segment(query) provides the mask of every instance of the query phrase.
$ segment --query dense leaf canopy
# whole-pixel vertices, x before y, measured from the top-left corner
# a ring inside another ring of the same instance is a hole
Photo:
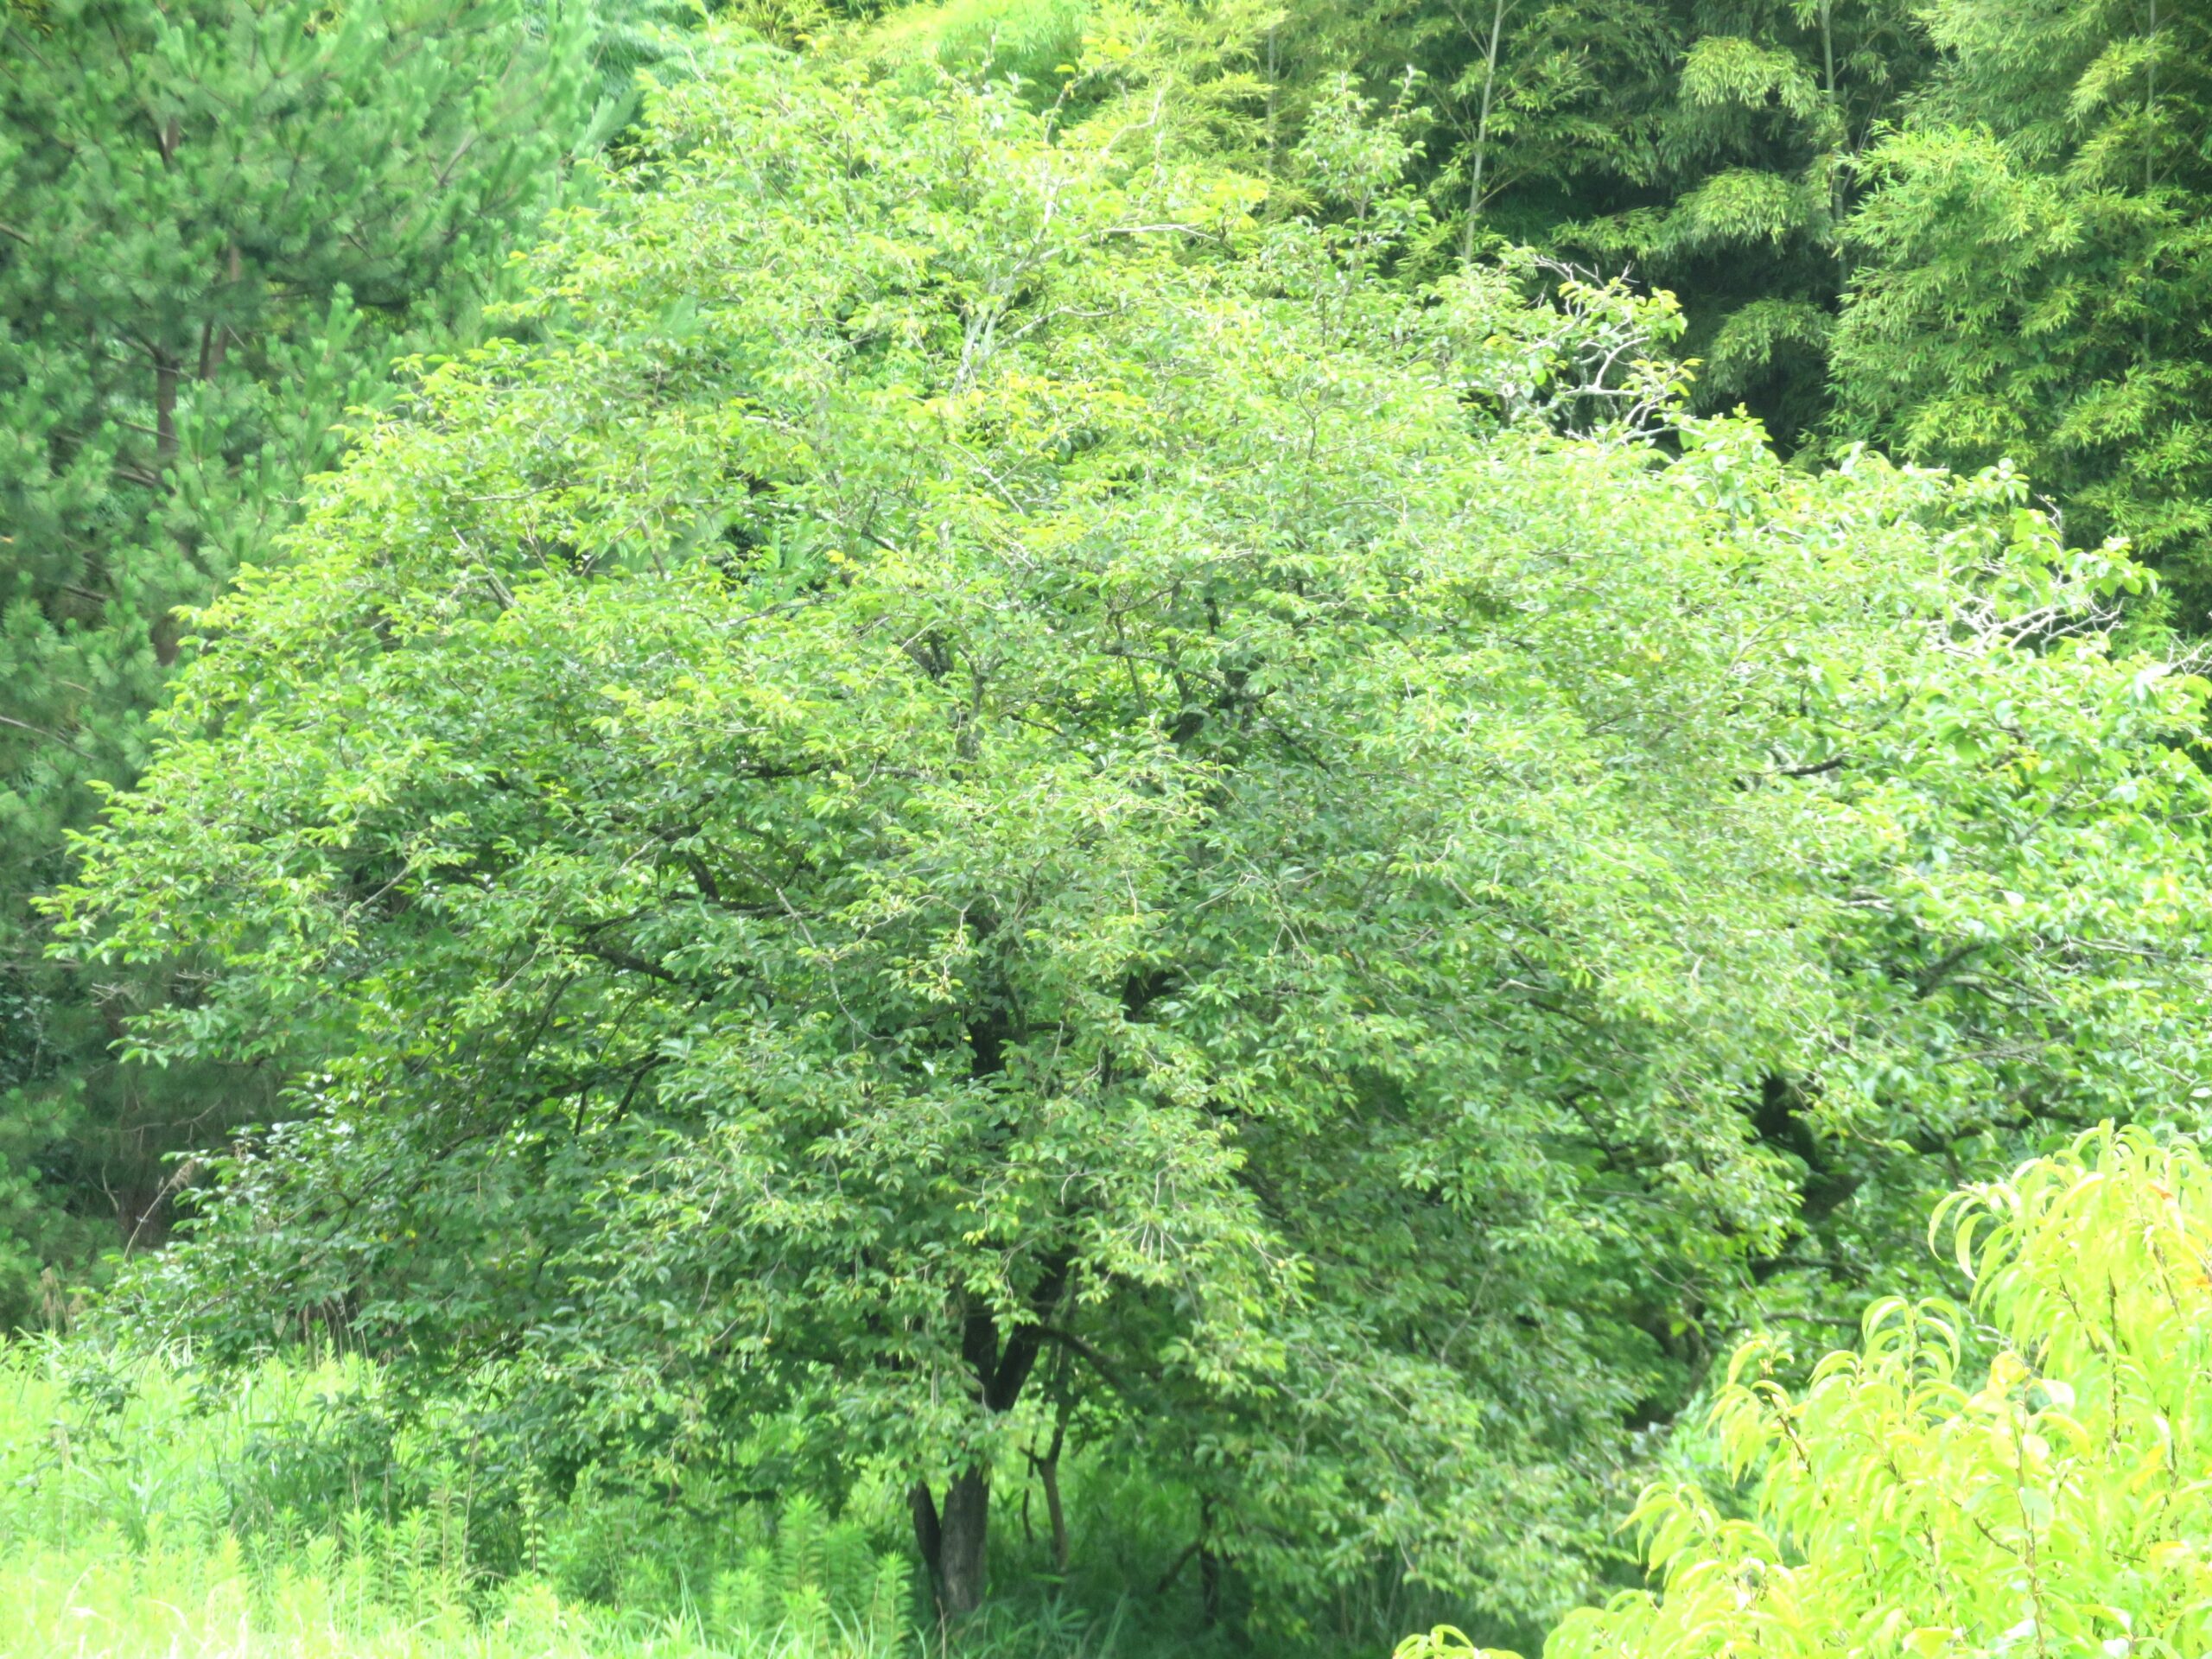
[[[1082,121],[912,65],[885,78],[719,41],[705,75],[658,98],[651,151],[533,258],[525,343],[429,368],[406,410],[370,429],[289,547],[208,611],[150,772],[91,839],[61,920],[99,961],[162,964],[188,990],[138,1027],[154,1058],[252,1063],[293,1079],[291,1122],[236,1147],[200,1238],[153,1275],[204,1334],[266,1341],[309,1310],[493,1387],[516,1426],[575,1445],[740,1455],[786,1479],[874,1459],[916,1482],[923,1538],[980,1524],[989,1472],[1041,1414],[1200,1483],[1212,1549],[1265,1583],[1325,1586],[1391,1554],[1497,1608],[1544,1606],[1580,1587],[1631,1429],[1676,1403],[1707,1328],[1762,1306],[1821,1310],[1941,1180],[1942,1157],[2202,1077],[2202,778],[2180,749],[2205,687],[2107,647],[2111,602],[2139,575],[2117,551],[2067,552],[2012,475],[1783,468],[1751,424],[1653,413],[1668,375],[1637,359],[1669,308],[1586,289],[1570,315],[1531,305],[1513,270],[1479,267],[1410,294],[1376,268],[1419,219],[1400,137],[1341,87],[1319,101],[1296,158],[1325,219],[1262,220],[1252,182],[1184,156],[1109,80]]]

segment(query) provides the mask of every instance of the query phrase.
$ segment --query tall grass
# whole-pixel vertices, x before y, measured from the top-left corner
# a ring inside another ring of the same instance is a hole
[[[1384,1654],[1399,1630],[1460,1612],[1389,1577],[1306,1608],[1298,1640],[1244,1604],[1245,1590],[1225,1574],[1217,1610],[1208,1608],[1185,1548],[1197,1524],[1197,1495],[1160,1471],[1072,1459],[1064,1477],[1072,1526],[1071,1565],[1059,1571],[1036,1494],[1009,1479],[995,1508],[993,1556],[1000,1593],[957,1630],[940,1628],[908,1562],[903,1492],[889,1478],[858,1480],[838,1514],[802,1492],[771,1504],[713,1484],[642,1487],[590,1465],[557,1479],[474,1440],[468,1416],[450,1402],[395,1401],[376,1367],[359,1358],[271,1361],[245,1373],[210,1374],[174,1356],[118,1360],[83,1342],[0,1343],[0,1659],[1222,1659],[1253,1650],[1244,1630],[1273,1628],[1276,1659]]]
[[[1070,1470],[1077,1566],[1059,1574],[1020,1495],[1005,1494],[993,1551],[1011,1592],[954,1631],[939,1627],[908,1563],[903,1496],[892,1483],[861,1481],[838,1515],[802,1492],[770,1505],[715,1489],[646,1491],[592,1466],[555,1481],[473,1442],[466,1415],[448,1403],[391,1401],[378,1369],[360,1358],[271,1361],[245,1373],[210,1374],[175,1357],[112,1357],[81,1341],[0,1342],[0,1659],[1198,1659],[1239,1646],[1228,1629],[1203,1621],[1193,1572],[1163,1591],[1162,1567],[1179,1554],[1193,1501],[1169,1482],[1110,1466]]]
[[[52,1344],[0,1347],[0,1655],[116,1659],[536,1659],[539,1656],[744,1656],[746,1659],[891,1659],[931,1649],[906,1563],[855,1521],[832,1518],[809,1499],[734,1511],[710,1529],[654,1517],[652,1526],[588,1478],[558,1503],[524,1481],[521,1514],[486,1515],[467,1467],[438,1446],[436,1424],[393,1425],[380,1409],[377,1373],[359,1361],[267,1365],[240,1378],[211,1379],[173,1363],[140,1362],[119,1375]],[[522,1559],[505,1573],[486,1564],[500,1554]],[[484,1544],[486,1522],[514,1535]]]

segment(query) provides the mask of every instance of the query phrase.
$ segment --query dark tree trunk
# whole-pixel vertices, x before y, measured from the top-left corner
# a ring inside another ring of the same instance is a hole
[[[926,1484],[917,1482],[910,1491],[910,1510],[912,1518],[918,1551],[934,1588],[936,1580],[941,1540],[941,1529],[936,1504]]]
[[[1185,1566],[1195,1559],[1198,1564],[1202,1628],[1211,1628],[1218,1622],[1221,1599],[1221,1560],[1210,1545],[1212,1512],[1211,1499],[1201,1497],[1199,1535],[1179,1554],[1155,1586],[1154,1597],[1165,1596],[1179,1578]]]
[[[924,1483],[909,1491],[918,1548],[934,1585],[941,1611],[947,1618],[962,1618],[979,1607],[985,1586],[990,1483],[989,1465],[979,1459],[950,1483],[940,1508]],[[1045,1339],[1042,1322],[1058,1303],[1068,1281],[1069,1264],[1064,1257],[1050,1263],[1032,1295],[1034,1320],[1017,1325],[1001,1345],[997,1321],[987,1308],[972,1308],[963,1318],[962,1356],[971,1369],[982,1407],[995,1415],[1012,1410],[1034,1368]]]
[[[974,1465],[949,1486],[941,1511],[925,1484],[918,1483],[910,1490],[910,1503],[917,1543],[943,1615],[949,1619],[964,1617],[981,1605],[986,1577],[989,1473],[984,1466]]]
[[[1058,1462],[1064,1441],[1064,1421],[1057,1425],[1050,1450],[1038,1465],[1049,1517],[1056,1570],[1065,1573],[1071,1565],[1071,1551],[1066,1522],[1058,1477]]]
[[[947,1490],[942,1512],[937,1574],[944,1608],[948,1617],[959,1618],[975,1611],[982,1603],[986,1571],[989,1476],[986,1468],[976,1465],[958,1477]]]
[[[179,369],[175,361],[163,353],[155,357],[156,383],[156,474],[157,477],[176,456],[175,411],[178,400]]]

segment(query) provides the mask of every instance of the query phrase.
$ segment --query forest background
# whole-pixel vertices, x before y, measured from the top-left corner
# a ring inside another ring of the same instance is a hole
[[[1514,960],[1541,987],[1513,1040],[1564,1058],[1512,1087],[1576,1118],[1485,1148],[1483,1179],[1516,1196],[1452,1213],[1501,1253],[1460,1260],[1417,1224],[1340,1266],[1345,1296],[1400,1298],[1410,1322],[1450,1318],[1464,1273],[1523,1274],[1530,1294],[1476,1307],[1484,1340],[1509,1356],[1468,1395],[1362,1366],[1376,1392],[1300,1404],[1294,1431],[1263,1389],[1224,1385],[1276,1344],[1363,1339],[1251,1314],[1274,1294],[1245,1217],[1225,1200],[1195,1235],[1223,1305],[1185,1329],[1141,1298],[1079,1336],[1061,1309],[1084,1274],[1145,1281],[1123,1239],[1034,1260],[1008,1293],[1046,1313],[988,1335],[1010,1411],[1033,1368],[1048,1412],[1023,1456],[1038,1473],[1064,1440],[1141,1443],[1125,1419],[1165,1424],[1144,1454],[1163,1467],[1241,1466],[1239,1479],[1188,1487],[1195,1522],[1146,1577],[1222,1599],[1286,1594],[1325,1560],[1339,1601],[1356,1581],[1403,1619],[1414,1592],[1387,1563],[1457,1529],[1463,1557],[1433,1569],[1509,1629],[1589,1583],[1602,1529],[1592,1492],[1616,1492],[1668,1423],[1702,1395],[1717,1355],[1758,1320],[1802,1323],[1815,1343],[1845,1336],[1872,1288],[1936,1282],[1913,1239],[1933,1196],[2102,1118],[2180,1115],[2212,1080],[2197,1051],[2200,692],[2184,671],[2212,610],[2212,17],[2199,4],[1082,4],[1051,0],[849,10],[798,3],[734,6],[710,20],[643,5],[625,10],[454,0],[323,8],[245,3],[162,11],[101,0],[12,0],[0,54],[0,515],[10,579],[0,639],[0,1317],[15,1328],[66,1327],[130,1257],[156,1254],[196,1192],[242,1193],[251,1218],[284,1214],[257,1126],[293,1116],[308,1052],[289,1019],[337,982],[253,969],[251,1019],[160,929],[189,930],[194,876],[219,868],[205,844],[95,854],[111,860],[105,898],[69,898],[87,829],[156,753],[150,715],[169,694],[206,606],[242,568],[328,572],[311,548],[329,525],[400,518],[418,474],[477,477],[480,496],[541,493],[494,339],[588,381],[565,342],[596,339],[603,385],[628,386],[640,408],[670,394],[667,272],[637,248],[713,248],[718,204],[683,160],[734,143],[714,96],[755,95],[797,134],[849,119],[846,143],[895,141],[719,56],[729,29],[841,64],[871,85],[901,88],[919,67],[1055,133],[1151,133],[1158,167],[1181,170],[1150,198],[1118,177],[1092,228],[1101,238],[1134,203],[1248,221],[1262,288],[1209,275],[1267,314],[1286,356],[1341,376],[1479,344],[1489,359],[1466,383],[1501,431],[1532,419],[1557,438],[1611,431],[1590,411],[1638,362],[1639,437],[1684,469],[1646,498],[1646,474],[1618,459],[1529,460],[1509,480],[1438,472],[1498,544],[1566,536],[1579,518],[1624,538],[1700,489],[1773,534],[1842,540],[1866,564],[1805,575],[1789,626],[1830,643],[1838,706],[1754,732],[1703,727],[1710,686],[1608,661],[1579,604],[1674,664],[1710,644],[1683,619],[1727,610],[1677,552],[1656,553],[1616,589],[1491,574],[1491,602],[1551,620],[1516,637],[1548,665],[1501,726],[1586,672],[1591,687],[1563,694],[1637,737],[1653,778],[1644,813],[1711,810],[1713,779],[1861,776],[1855,840],[1832,818],[1713,817],[1726,841],[1818,846],[1772,887],[1728,885],[1709,862],[1631,817],[1592,834],[1647,861],[1631,876],[1546,862],[1574,813],[1618,810],[1549,779],[1527,870],[1575,890],[1546,899],[1554,947],[1520,944]],[[134,1308],[160,1306],[210,1350],[240,1342],[207,1294],[298,1308],[376,1347],[376,1332],[478,1363],[548,1309],[504,1268],[469,1306],[421,1262],[466,1263],[474,1277],[516,1242],[448,1206],[439,1246],[399,1266],[348,1235],[327,1279],[267,1282],[256,1266],[194,1268],[210,1276],[180,1291],[139,1274]],[[481,1093],[560,1092],[548,1077],[620,1027],[580,1026],[563,1052],[458,1069],[404,1052],[422,1007],[466,1007],[478,1033],[525,1026],[560,975],[499,988],[505,1002],[409,934],[378,948],[414,976],[396,1027],[368,1021],[316,1072],[327,1101],[392,1069]],[[727,1355],[556,1342],[550,1393],[512,1390],[485,1419],[539,1446],[551,1485],[572,1494],[583,1441],[688,1408],[655,1396],[687,1367],[705,1377]],[[669,1250],[677,1215],[728,1202],[701,1171],[653,1150],[669,1185],[617,1228],[561,1247],[607,1329],[631,1330],[654,1294],[610,1266],[624,1251],[679,1275],[725,1270]],[[1221,480],[1284,499],[1319,478],[1348,526],[1359,525],[1359,480],[1447,452],[1419,413],[1382,421],[1372,449],[1272,476],[1229,435],[1205,429],[1222,524],[1258,521]],[[2004,550],[1977,556],[2040,587],[1969,629],[1971,671],[1924,670],[1924,643],[1866,629],[1865,612],[1960,614],[1933,525],[1980,525]],[[671,1041],[689,976],[732,977],[758,937],[686,958],[667,936],[597,935],[593,971],[638,980],[635,1077]],[[925,245],[971,322],[998,307],[1044,340],[1105,304],[931,228]],[[220,845],[276,843],[320,808],[245,820],[209,805],[238,753],[185,748],[167,788]],[[1141,446],[1154,428],[1107,413],[1079,441],[1006,430],[1027,418],[1052,427],[1044,391],[1007,404],[961,440],[1065,468],[1052,444]],[[1123,858],[1160,855],[1129,802],[1198,787],[1121,755],[1123,794],[1062,785]],[[264,651],[249,680],[295,649],[337,587],[261,588],[226,624]],[[1375,800],[1395,836],[1417,838],[1455,766],[1502,756],[1404,747],[1371,756],[1379,778],[1427,782],[1423,800]],[[1834,880],[1866,926],[1794,993],[1804,883]],[[559,880],[614,881],[608,819],[517,819],[496,844],[563,845],[578,862]],[[1122,994],[1136,1019],[1208,952],[1265,954],[1227,912]],[[851,527],[814,472],[754,454],[741,493]],[[1346,1166],[1298,1224],[1318,1235],[1375,1226],[1371,1173]],[[1347,709],[1383,705],[1343,665],[1332,664],[1295,742],[1348,741]],[[937,1581],[962,1480],[946,1425],[917,1537]],[[399,1141],[301,1166],[371,1185],[450,1156]],[[1424,1011],[1361,1042],[1437,1041],[1451,988],[1394,969],[1395,989]],[[1388,1449],[1379,1471],[1341,1443],[1389,1413],[1473,1414]],[[1306,1029],[1274,1039],[1358,1090],[1408,1086]],[[839,1395],[840,1433],[890,1455],[897,1393]],[[1956,469],[1968,483],[1883,472],[1848,499],[1828,469],[1860,452]],[[1688,932],[1737,1020],[1692,1007],[1668,983]],[[326,528],[289,540],[350,435],[380,457],[321,507]],[[821,453],[855,470],[906,441],[856,415]],[[495,677],[471,716],[532,764],[556,728],[502,721]],[[1328,616],[1370,625],[1371,596],[1336,591],[1318,563],[1291,585]],[[805,215],[864,240],[896,202],[810,200]],[[1132,723],[1089,686],[1051,715],[1062,734]],[[1019,1046],[1002,1007],[963,1010],[959,1040],[980,1054]],[[1203,308],[1185,264],[1102,270],[1097,280],[1144,283]],[[965,196],[972,236],[1043,234],[1004,201]],[[808,833],[855,835],[886,802],[858,793],[823,808]],[[1423,1191],[1448,1207],[1467,1170],[1394,1171],[1375,1191]],[[1306,1123],[1240,1154],[1312,1176]],[[821,1457],[793,1430],[734,1455],[787,1471]],[[1295,1084],[1240,1058],[1207,1085],[1298,1098]],[[1394,1494],[1407,1465],[1490,1435],[1491,1467],[1462,1459]],[[526,408],[538,431],[596,431],[566,392]],[[652,764],[705,800],[678,738],[650,731]],[[1137,1400],[1119,1368],[1192,1373],[1188,1391]],[[1082,905],[1055,916],[1085,950],[1127,949]],[[258,917],[307,961],[326,944],[280,905]],[[1422,660],[1436,694],[1466,687],[1491,642],[1461,661]],[[1255,671],[1219,654],[1184,664],[1230,687],[1226,715]],[[591,509],[660,486],[601,490],[555,536],[589,547]],[[1744,429],[1700,424],[1740,407],[1764,429],[1770,454],[1732,448]],[[584,1184],[633,1178],[644,1154],[557,1171]],[[250,695],[210,668],[188,719]],[[1259,817],[1235,832],[1266,848],[1313,819]],[[1135,351],[1108,324],[1061,360]],[[464,544],[513,524],[422,518]],[[652,637],[640,616],[585,622],[615,642]],[[1027,995],[1092,972],[1071,948]],[[1711,672],[1782,711],[1797,690]],[[1217,985],[1222,1005],[1284,995],[1282,983]],[[1300,634],[1258,629],[1239,645],[1264,661]],[[1304,918],[1348,928],[1360,906],[1342,894]],[[865,1014],[884,1029],[925,1022],[890,998]],[[887,306],[903,277],[842,274]],[[861,289],[791,292],[833,315]],[[1047,1557],[1068,1552],[1055,1472]],[[669,88],[656,124],[640,124],[640,86]],[[904,705],[880,714],[886,732],[932,728]],[[840,730],[839,765],[885,740]],[[927,510],[992,536],[965,501]],[[632,688],[655,710],[698,688]],[[378,1273],[404,1289],[359,1317]],[[1510,1538],[1484,1509],[1519,1493]],[[735,888],[726,869],[687,877],[709,895]],[[2097,652],[2068,658],[2050,641],[2094,636]],[[1201,418],[1154,402],[1160,430]],[[1164,1051],[1113,1062],[1174,1072]],[[535,1240],[560,1235],[544,1217],[513,1223]],[[627,775],[577,780],[633,798]],[[1297,1469],[1267,1467],[1269,1451],[1299,1446]],[[974,823],[949,817],[929,833],[961,840]],[[1344,274],[1341,311],[1315,271]],[[1674,749],[1676,726],[1695,733],[1694,762]],[[770,544],[768,509],[740,550]],[[423,433],[473,433],[464,454]],[[272,766],[269,798],[283,802],[289,773]]]

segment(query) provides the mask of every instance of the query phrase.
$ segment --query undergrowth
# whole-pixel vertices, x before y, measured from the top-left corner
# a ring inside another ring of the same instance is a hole
[[[661,1659],[1199,1659],[1243,1649],[1235,1617],[1210,1620],[1179,1540],[1187,1504],[1173,1484],[1103,1468],[1070,1476],[1078,1517],[1070,1570],[1006,1573],[1029,1589],[994,1601],[955,1630],[941,1628],[909,1560],[902,1494],[882,1482],[860,1481],[836,1514],[807,1493],[725,1503],[712,1491],[652,1493],[589,1465],[557,1481],[468,1442],[462,1418],[387,1401],[378,1370],[357,1357],[265,1363],[243,1373],[209,1373],[174,1355],[123,1361],[55,1339],[0,1344],[0,1655],[105,1659],[619,1659],[649,1654]],[[1051,1544],[1014,1494],[1001,1518],[1004,1558],[1037,1566]]]

